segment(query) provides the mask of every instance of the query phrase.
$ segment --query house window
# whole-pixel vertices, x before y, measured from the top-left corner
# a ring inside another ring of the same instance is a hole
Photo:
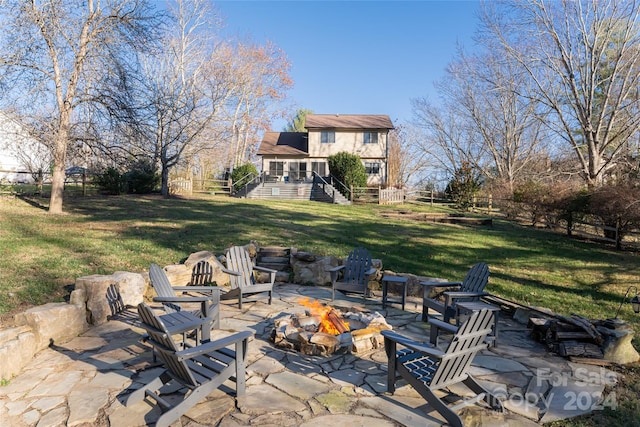
[[[378,133],[376,132],[365,132],[363,138],[364,144],[377,144],[378,142]]]
[[[283,162],[272,161],[270,162],[269,163],[269,175],[279,176],[283,176],[284,173]]]
[[[331,131],[322,131],[321,134],[321,143],[335,143],[335,132]]]
[[[322,177],[326,176],[326,163],[324,162],[312,162],[311,167],[312,165],[312,172],[316,173],[317,175]]]
[[[302,181],[306,179],[306,170],[307,164],[304,162],[289,162],[289,182],[296,181]]]
[[[380,172],[380,163],[374,162],[365,162],[365,169],[367,174],[370,175],[378,175]]]

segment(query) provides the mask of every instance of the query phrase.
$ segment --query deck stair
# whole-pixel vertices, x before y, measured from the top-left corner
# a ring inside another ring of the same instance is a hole
[[[248,184],[234,194],[238,197],[253,199],[292,200],[307,200],[330,203],[341,204],[351,204],[351,202],[346,198],[330,184],[323,183],[303,182],[261,182]]]

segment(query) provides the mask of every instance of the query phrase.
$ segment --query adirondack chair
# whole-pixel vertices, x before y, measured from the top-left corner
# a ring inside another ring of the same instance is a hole
[[[468,372],[470,366],[477,352],[487,347],[485,339],[492,329],[493,316],[490,310],[475,311],[458,330],[445,352],[426,344],[417,342],[392,331],[381,331],[384,337],[385,349],[388,359],[388,393],[395,393],[395,384],[398,379],[404,379],[438,412],[442,415],[451,426],[462,427],[463,423],[455,411],[463,407],[483,400],[493,409],[500,412],[504,411],[501,402],[473,378]],[[433,392],[461,382],[477,395],[470,399],[464,399],[460,404],[449,406]]]
[[[213,277],[213,268],[210,263],[206,260],[201,260],[193,266],[191,278],[189,285],[194,286],[199,286],[210,285],[214,282]]]
[[[148,333],[155,352],[164,364],[165,370],[145,386],[131,393],[125,401],[125,406],[129,406],[141,401],[147,397],[153,399],[163,412],[155,423],[156,427],[169,426],[187,411],[228,380],[233,380],[236,384],[236,399],[245,394],[245,373],[248,342],[253,333],[249,331],[243,331],[221,339],[207,342],[197,346],[183,349],[172,340],[171,333],[155,312],[146,303],[140,303],[137,308],[143,327]],[[160,397],[163,392],[172,393],[170,398]],[[181,389],[187,389],[187,393],[175,392]]]
[[[348,256],[344,265],[338,266],[328,270],[330,273],[332,284],[332,300],[334,300],[336,290],[346,293],[359,293],[366,297],[369,292],[368,285],[369,277],[377,271],[372,266],[371,257],[367,249],[360,247],[356,247]]]
[[[162,303],[164,310],[168,313],[173,313],[187,310],[196,316],[210,319],[210,328],[204,328],[203,333],[203,340],[208,340],[210,336],[210,332],[211,328],[219,328],[220,324],[220,310],[219,306],[220,298],[220,288],[215,286],[172,286],[164,270],[156,264],[151,264],[149,270],[149,275],[151,284],[158,296],[153,298],[153,301]],[[200,303],[200,309],[196,310],[188,310],[186,306],[195,303]]]
[[[442,315],[444,321],[448,323],[456,314],[455,304],[459,301],[477,301],[482,296],[489,294],[483,291],[489,280],[489,269],[486,263],[481,262],[474,265],[470,268],[462,282],[419,282],[423,287],[423,297],[422,320],[427,322],[429,309],[433,309]],[[447,291],[443,292],[444,302],[431,297],[431,290],[438,287],[457,287],[458,289],[454,291]]]
[[[277,271],[272,269],[267,268],[254,265],[249,253],[244,247],[234,246],[229,248],[226,257],[231,289],[223,296],[225,299],[238,297],[239,303],[239,308],[242,309],[243,302],[253,301],[265,298],[269,298],[269,303],[271,306],[272,300],[273,287]],[[270,275],[268,281],[264,283],[257,283],[254,272],[267,272]]]

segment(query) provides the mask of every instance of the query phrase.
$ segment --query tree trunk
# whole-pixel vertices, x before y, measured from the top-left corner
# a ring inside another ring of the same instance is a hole
[[[163,197],[169,197],[169,168],[164,165],[163,163],[161,171],[161,193]]]
[[[66,152],[68,140],[69,130],[70,112],[66,110],[62,110],[60,114],[60,120],[58,132],[55,139],[54,158],[54,162],[52,182],[49,209],[49,213],[54,214],[61,214],[63,211],[63,199],[65,175]]]

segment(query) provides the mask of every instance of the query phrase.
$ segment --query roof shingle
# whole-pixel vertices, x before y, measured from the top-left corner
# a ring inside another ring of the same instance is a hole
[[[305,120],[305,128],[310,129],[330,128],[331,129],[395,129],[388,115],[357,115],[349,114],[345,115],[337,114],[308,114]]]
[[[256,155],[308,155],[308,134],[305,132],[266,132],[264,135],[258,151]]]

